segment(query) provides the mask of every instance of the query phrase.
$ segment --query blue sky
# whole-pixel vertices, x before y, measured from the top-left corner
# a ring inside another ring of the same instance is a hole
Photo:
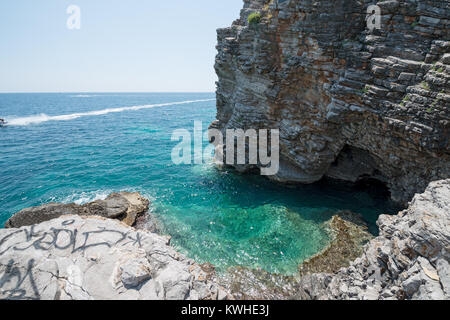
[[[214,91],[216,78],[213,67],[216,50],[216,28],[229,26],[238,17],[243,0],[159,0],[39,0],[0,0],[0,92],[199,92]],[[70,4],[81,8],[81,30],[69,30],[66,25],[69,16],[66,11]]]

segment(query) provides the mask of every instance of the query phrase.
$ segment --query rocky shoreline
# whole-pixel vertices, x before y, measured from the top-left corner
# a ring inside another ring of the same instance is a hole
[[[229,299],[300,299],[361,299],[365,300],[392,299],[450,299],[450,179],[430,183],[425,193],[416,195],[408,208],[395,216],[384,215],[379,218],[380,235],[373,239],[360,217],[349,212],[341,212],[328,223],[336,236],[327,248],[301,265],[297,276],[285,276],[239,267],[231,268],[226,275],[217,275],[212,264],[200,265],[180,254],[170,246],[170,238],[145,230],[138,230],[126,224],[126,212],[135,217],[144,214],[148,208],[149,202],[138,194],[122,193],[114,194],[103,200],[84,205],[51,204],[22,210],[9,220],[5,229],[0,229],[0,299],[127,299],[174,299],[178,300]],[[103,216],[88,215],[86,208],[99,208]],[[126,203],[117,200],[124,196],[134,200],[123,207],[111,204]]]
[[[425,193],[416,195],[408,208],[395,216],[381,215],[378,221],[380,236],[371,241],[365,248],[363,255],[355,260],[348,268],[344,268],[335,274],[312,274],[301,279],[301,287],[303,291],[303,296],[308,299],[406,299],[429,300],[450,299],[450,179],[431,183]]]

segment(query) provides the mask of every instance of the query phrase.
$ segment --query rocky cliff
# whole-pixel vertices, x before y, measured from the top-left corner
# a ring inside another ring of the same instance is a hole
[[[285,0],[277,4],[272,0],[244,0],[244,8],[239,19],[228,28],[218,30],[218,52],[215,67],[219,80],[217,84],[217,120],[211,126],[222,130],[235,128],[248,129],[280,129],[281,171],[272,179],[287,182],[313,183],[326,176],[353,182],[370,178],[382,181],[389,187],[393,199],[405,204],[417,193],[424,191],[429,182],[450,177],[450,85],[450,38],[449,34],[450,4],[448,0],[390,0],[376,3],[381,10],[381,29],[368,30],[366,21],[367,9],[373,0]],[[248,16],[256,11],[261,14],[260,22],[248,23]],[[253,166],[239,166],[240,171],[251,170]]]

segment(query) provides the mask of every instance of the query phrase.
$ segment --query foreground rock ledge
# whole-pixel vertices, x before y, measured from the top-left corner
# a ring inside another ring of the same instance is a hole
[[[174,299],[180,300],[219,299],[227,298],[226,292],[207,279],[208,275],[197,264],[181,255],[168,245],[168,238],[144,231],[138,231],[118,221],[97,217],[83,217],[75,215],[66,215],[59,218],[39,224],[18,229],[0,229],[0,299],[37,299],[86,300],[91,299],[120,300],[143,299],[147,300]]]

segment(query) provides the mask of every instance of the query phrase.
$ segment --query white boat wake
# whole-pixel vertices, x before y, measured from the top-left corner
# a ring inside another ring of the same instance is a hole
[[[22,117],[7,119],[8,126],[26,126],[32,124],[38,124],[43,122],[52,121],[66,121],[76,119],[82,117],[96,116],[105,115],[111,113],[118,113],[126,111],[133,111],[158,107],[178,105],[189,104],[193,103],[202,102],[214,101],[216,99],[206,99],[202,100],[197,100],[177,102],[157,104],[115,108],[111,108],[100,110],[81,113],[76,113],[64,115],[51,116],[44,114]]]

